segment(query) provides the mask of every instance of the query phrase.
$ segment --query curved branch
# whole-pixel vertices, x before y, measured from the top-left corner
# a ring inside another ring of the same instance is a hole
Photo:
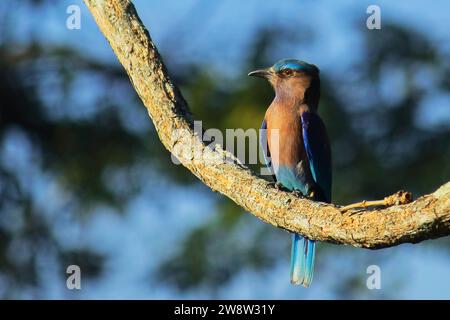
[[[204,144],[199,136],[194,133],[192,119],[187,104],[177,88],[171,81],[159,54],[148,33],[129,0],[84,0],[106,38],[128,74],[135,89],[145,105],[163,144],[179,161],[212,190],[220,192],[262,220],[277,227],[302,234],[311,239],[374,249],[393,246],[406,242],[413,243],[450,234],[450,181],[431,194],[426,195],[407,205],[398,205],[382,209],[361,211],[352,210],[342,213],[338,207],[331,204],[320,203],[298,198],[291,194],[268,187],[268,182],[253,175],[250,170],[240,164],[234,156],[219,148],[212,149]],[[189,146],[190,151],[202,152],[204,161],[193,160],[192,153],[178,146]]]

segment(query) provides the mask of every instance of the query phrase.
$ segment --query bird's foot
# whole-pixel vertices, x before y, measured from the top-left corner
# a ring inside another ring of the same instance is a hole
[[[314,199],[315,195],[315,191],[314,190],[312,191],[311,192],[308,197],[312,199]]]
[[[291,193],[295,196],[299,198],[305,198],[304,194],[300,191],[298,190],[293,190]]]
[[[268,187],[266,188],[272,187],[278,190],[284,190],[284,189],[283,185],[279,182],[269,182],[266,187]]]

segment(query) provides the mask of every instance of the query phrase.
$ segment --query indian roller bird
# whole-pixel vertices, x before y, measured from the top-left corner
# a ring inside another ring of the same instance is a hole
[[[285,59],[275,63],[272,67],[251,72],[248,75],[267,79],[274,89],[275,93],[274,99],[266,111],[261,130],[261,143],[267,165],[275,176],[276,186],[281,187],[316,201],[331,202],[331,186],[332,182],[331,161],[331,152],[325,126],[317,112],[320,94],[320,86],[319,69],[314,65],[294,59]],[[292,242],[290,275],[292,284],[309,286],[313,277],[315,250],[315,242],[297,234],[293,234]]]

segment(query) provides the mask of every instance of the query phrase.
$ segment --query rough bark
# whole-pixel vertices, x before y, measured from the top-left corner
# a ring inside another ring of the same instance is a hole
[[[315,202],[299,198],[293,195],[268,186],[268,182],[255,176],[232,155],[220,148],[213,149],[205,145],[199,136],[194,133],[192,119],[187,105],[179,91],[170,79],[159,53],[129,0],[84,0],[99,27],[107,39],[120,62],[126,70],[135,89],[145,105],[163,144],[180,162],[212,190],[220,192],[257,217],[273,226],[302,234],[311,239],[374,249],[393,246],[408,242],[413,243],[450,234],[450,181],[433,193],[419,198],[415,201],[405,205],[395,205],[387,208],[368,210],[351,210],[344,213],[335,205]],[[204,161],[193,160],[193,154],[180,147],[191,146],[190,150],[202,153]]]

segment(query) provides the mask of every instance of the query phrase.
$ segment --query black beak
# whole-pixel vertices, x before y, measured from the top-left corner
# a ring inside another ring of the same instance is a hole
[[[272,70],[271,72],[270,68],[266,68],[268,69],[262,69],[253,71],[248,74],[248,76],[251,76],[265,78],[269,78],[272,74]]]

